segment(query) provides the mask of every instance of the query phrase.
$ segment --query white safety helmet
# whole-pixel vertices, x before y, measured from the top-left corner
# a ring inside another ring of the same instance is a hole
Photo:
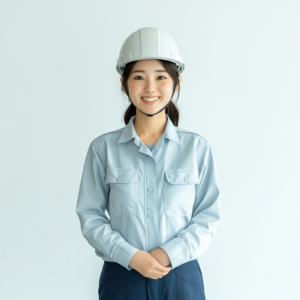
[[[133,33],[126,39],[121,48],[117,61],[116,68],[119,74],[122,75],[125,65],[130,62],[139,60],[148,59],[160,59],[169,61],[174,62],[177,66],[180,75],[183,71],[185,66],[182,58],[180,55],[179,50],[173,38],[168,34],[158,28],[149,27],[139,29]]]

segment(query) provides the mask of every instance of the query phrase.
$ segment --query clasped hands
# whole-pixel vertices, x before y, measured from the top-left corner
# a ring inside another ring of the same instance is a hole
[[[160,264],[166,267],[167,266],[170,264],[171,264],[171,262],[168,255],[167,254],[162,248],[157,248],[149,252]]]
[[[172,267],[167,267],[171,262],[166,252],[162,248],[158,248],[153,250],[148,253],[148,252],[142,250],[138,250],[133,256],[129,263],[129,267],[130,266],[137,271],[143,276],[148,278],[155,279],[161,278],[169,273],[172,269]]]

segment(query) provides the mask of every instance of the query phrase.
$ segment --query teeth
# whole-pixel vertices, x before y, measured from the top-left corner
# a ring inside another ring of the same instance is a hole
[[[145,100],[151,102],[155,101],[160,98],[158,97],[153,98],[145,97],[141,97]]]

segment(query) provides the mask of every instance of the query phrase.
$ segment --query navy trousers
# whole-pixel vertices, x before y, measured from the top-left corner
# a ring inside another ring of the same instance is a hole
[[[201,268],[197,259],[181,265],[173,269],[166,275],[161,278],[157,279],[146,278],[134,269],[129,271],[118,263],[105,261],[104,262],[99,281],[99,286],[98,290],[99,300],[206,300],[204,289],[204,285]]]

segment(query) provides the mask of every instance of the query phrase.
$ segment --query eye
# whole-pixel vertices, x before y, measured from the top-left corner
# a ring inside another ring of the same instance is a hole
[[[137,76],[133,78],[136,79],[138,78],[138,77],[143,79],[143,77],[141,76]],[[141,79],[137,79],[139,80]]]
[[[162,76],[160,76],[157,78],[161,80],[162,79],[166,79],[166,77]]]

